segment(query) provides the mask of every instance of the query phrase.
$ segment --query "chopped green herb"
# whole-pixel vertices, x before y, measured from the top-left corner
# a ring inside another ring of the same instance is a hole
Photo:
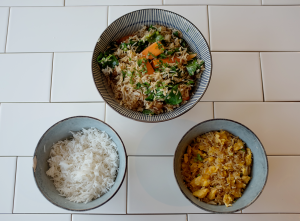
[[[137,62],[138,66],[141,66],[142,62],[143,62],[142,59],[139,59]]]
[[[97,58],[97,62],[100,62],[104,55],[101,51],[99,55]]]
[[[190,76],[194,75],[197,70],[201,68],[201,67],[204,63],[204,61],[203,61],[199,64],[198,65],[197,59],[192,59],[194,60],[190,61],[186,67],[188,72]]]
[[[247,151],[243,148],[244,149],[239,149],[244,152],[245,152]]]
[[[197,154],[197,160],[201,162],[203,161],[202,156],[201,158],[200,154]]]
[[[146,98],[144,99],[147,101],[153,101],[154,97],[154,93],[152,93]]]
[[[194,82],[193,80],[189,80],[187,83],[187,85],[191,85],[195,83]]]
[[[142,113],[148,115],[154,115],[154,113],[150,110],[144,109]]]
[[[179,35],[178,31],[177,31],[173,32],[173,34],[174,36],[179,37]]]
[[[131,61],[131,58],[129,56],[129,61]]]
[[[151,85],[147,82],[145,82],[142,84],[146,87],[149,87]]]
[[[136,85],[136,89],[142,88],[140,87],[142,86],[140,82],[139,81]]]
[[[190,31],[189,30],[189,28],[188,28],[186,32]]]
[[[159,55],[160,56],[158,57],[163,59],[168,57],[163,53]]]
[[[182,101],[182,96],[179,90],[178,89],[178,85],[176,85],[169,91],[171,91],[166,97],[165,101],[167,104],[176,105],[181,103]]]
[[[202,175],[198,174],[197,177],[201,176]]]

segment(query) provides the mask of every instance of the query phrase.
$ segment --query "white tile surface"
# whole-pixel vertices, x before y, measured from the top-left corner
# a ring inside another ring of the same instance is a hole
[[[194,4],[213,5],[261,5],[261,0],[183,0],[164,0],[164,4],[174,4],[183,5]]]
[[[44,214],[46,215],[40,214],[12,214],[8,215],[0,215],[0,220],[7,221],[29,221],[27,220],[34,221],[42,221],[40,220],[47,221],[54,221],[52,220],[59,221],[70,221],[71,219],[71,215],[63,214]]]
[[[225,7],[219,6],[209,6],[209,17],[210,29],[211,47],[213,51],[300,51],[300,31],[299,27],[300,13],[300,7],[293,7],[288,6],[284,7],[276,6],[267,6],[263,7],[259,6],[253,6],[249,7],[245,6],[229,6]]]
[[[154,221],[152,220],[159,221],[186,221],[186,215],[73,215],[72,217],[72,221],[98,221],[100,220],[111,221]]]
[[[238,214],[232,215],[216,214],[210,215],[212,214],[200,214],[202,215],[194,214],[189,214],[188,216],[188,220],[191,221],[207,220],[208,219],[211,221],[221,221],[219,220],[226,221],[241,221],[239,220],[247,221],[251,221],[255,220],[260,221],[284,221],[282,220],[289,221],[299,221],[300,215],[298,214],[248,214]]]
[[[137,156],[128,158],[128,191],[127,212],[130,213],[182,213],[206,213],[205,211],[200,209],[187,200],[181,192],[175,180],[173,169],[173,157],[140,157]]]
[[[114,128],[121,137],[125,145],[128,155],[173,155],[178,143],[184,134],[193,126],[205,120],[213,118],[213,106],[211,102],[201,102],[188,112],[180,117],[163,123],[142,123],[123,117],[108,106],[106,110],[106,122]]]
[[[41,137],[47,129],[60,120],[73,116],[91,116],[103,120],[105,111],[105,104],[101,103],[78,103],[74,104],[44,103],[5,103],[1,105],[0,120],[0,156],[32,156],[38,142]]]
[[[80,53],[54,53],[53,72],[52,82],[51,99],[52,102],[86,102],[103,101],[94,83],[91,70],[91,64],[92,52],[84,52]]]
[[[92,51],[100,35],[106,27],[107,23],[107,7],[17,7],[15,8],[11,8],[7,44],[7,52],[60,52],[83,51]]]
[[[0,6],[64,6],[64,0],[42,0],[44,1],[36,0],[1,0],[0,2]]]
[[[16,159],[16,158],[17,157],[0,157],[0,172],[1,176],[0,189],[0,213],[12,213],[13,207],[14,190],[15,182]],[[0,220],[4,220],[2,219],[1,218],[1,214],[0,216]]]
[[[4,52],[5,51],[6,39],[7,35],[7,31],[9,16],[9,8],[7,7],[1,7],[0,10],[0,52]]]
[[[208,88],[203,97],[200,101],[263,101],[263,97],[261,77],[260,60],[258,52],[212,52],[213,67],[213,71],[211,80]]]
[[[300,119],[298,116],[300,112],[300,103],[276,102],[255,102],[251,103],[245,102],[216,102],[214,110],[215,112],[215,118],[222,118],[231,119],[241,123],[250,128],[258,137],[261,141],[268,155],[300,155],[300,150],[298,143]]]
[[[32,174],[32,157],[19,157],[18,160],[17,172],[16,181],[15,200],[14,205],[14,213],[71,213],[70,211],[62,209],[54,205],[47,200],[40,192],[35,183],[34,178]],[[127,179],[125,179],[121,187],[115,196],[108,202],[102,206],[93,210],[86,211],[80,213],[95,213],[122,214],[126,214],[126,187]]]
[[[30,54],[0,54],[0,102],[49,102],[50,98],[51,73],[52,69],[52,53],[34,53]]]
[[[162,5],[162,0],[150,0],[152,1],[144,0],[125,0],[127,1],[121,0],[115,0],[111,1],[103,0],[65,0],[65,2],[66,6],[79,5]]]
[[[260,197],[250,206],[243,211],[243,213],[295,213],[299,213],[300,203],[300,193],[299,188],[300,182],[300,178],[297,174],[300,169],[300,157],[293,156],[289,157],[274,156],[272,157],[268,157],[269,167],[269,174],[267,184]],[[300,219],[300,215],[298,214],[298,220]]]
[[[288,53],[290,52],[284,53],[286,52],[278,53],[267,52],[265,53],[261,53],[262,73],[264,89],[264,95],[266,101],[300,101],[300,90],[299,86],[300,78],[300,65],[299,67],[300,59],[300,53],[294,52]]]
[[[163,9],[171,11],[179,14],[186,18],[194,24],[201,32],[207,41],[209,42],[208,24],[207,7],[208,6],[155,6],[155,8]],[[149,8],[153,8],[153,6],[133,6],[129,7],[121,6],[112,6],[114,7],[109,7],[108,22],[108,24],[112,23],[115,20],[121,16],[130,12],[141,9]]]
[[[262,4],[265,5],[300,5],[300,0],[262,0]]]

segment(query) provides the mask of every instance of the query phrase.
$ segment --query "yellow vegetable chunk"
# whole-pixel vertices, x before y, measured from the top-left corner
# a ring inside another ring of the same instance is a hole
[[[191,146],[188,146],[187,153],[189,156],[191,154],[191,150],[192,150]]]
[[[203,198],[208,194],[209,190],[210,189],[200,189],[202,190],[198,190],[194,192],[193,191],[193,195],[199,198]]]
[[[239,138],[237,142],[237,143],[234,144],[234,150],[237,151],[241,149],[242,149],[244,144],[243,143]]]
[[[198,186],[203,186],[205,187],[210,185],[210,180],[208,179],[209,177],[204,176],[200,176],[196,178],[191,182],[191,185]]]
[[[211,190],[208,195],[208,197],[207,195],[208,199],[212,200],[215,199],[215,196],[217,192],[217,190],[218,189],[215,188],[211,189]]]
[[[205,172],[206,174],[210,175],[217,172],[218,171],[218,167],[214,166],[211,166],[208,168],[207,169]]]
[[[235,198],[240,198],[242,196],[241,189],[238,188],[234,190],[233,193],[232,193]]]
[[[250,149],[248,147],[247,149],[247,156],[245,157],[246,165],[249,166],[251,165],[252,161],[252,154]]]
[[[231,203],[233,202],[233,198],[228,194],[225,194],[223,200],[224,204],[225,202],[226,207],[229,207],[233,205]]]
[[[184,154],[184,162],[187,163],[188,163],[188,154]]]
[[[242,176],[242,179],[245,184],[247,184],[250,180],[251,178],[248,176]]]
[[[241,189],[246,187],[246,184],[242,183],[241,181],[237,180],[236,183],[236,187]]]

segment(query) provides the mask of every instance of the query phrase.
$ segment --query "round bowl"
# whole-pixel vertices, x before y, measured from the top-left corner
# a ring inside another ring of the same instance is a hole
[[[268,162],[265,150],[262,144],[258,138],[249,128],[235,121],[224,119],[212,119],[198,124],[189,130],[180,141],[175,152],[173,165],[175,178],[180,189],[184,196],[191,202],[198,207],[209,212],[220,213],[231,213],[239,211],[251,205],[259,196],[263,190],[266,184],[268,175]],[[253,156],[253,161],[251,175],[251,179],[246,188],[241,198],[240,198],[233,203],[231,207],[227,207],[224,205],[211,205],[201,201],[197,198],[193,196],[189,189],[186,187],[181,174],[181,161],[188,145],[193,139],[202,134],[212,131],[218,131],[221,130],[225,130],[240,138],[244,143],[245,141],[247,147],[251,149]]]
[[[49,128],[42,136],[38,143],[34,153],[34,159],[36,156],[36,163],[33,172],[34,177],[37,187],[47,200],[57,206],[67,210],[76,211],[84,211],[94,209],[106,203],[118,192],[125,177],[127,165],[127,156],[124,144],[116,131],[107,124],[102,121],[95,118],[83,116],[78,116],[74,117],[71,117],[58,122]],[[53,144],[61,140],[65,140],[73,136],[69,131],[78,132],[84,128],[87,129],[92,127],[99,129],[97,130],[105,131],[112,139],[116,143],[119,156],[119,170],[114,184],[109,191],[100,197],[88,203],[76,203],[68,200],[59,194],[54,185],[53,181],[45,174],[49,167],[47,160],[49,159],[50,151]]]
[[[193,107],[194,107],[204,94],[209,84],[212,71],[212,66],[211,53],[207,42],[198,28],[187,19],[173,12],[161,9],[142,9],[127,14],[119,18],[110,24],[100,36],[95,46],[92,58],[92,72],[95,84],[102,97],[109,106],[120,114],[131,119],[142,122],[161,122],[173,119],[185,113]],[[117,40],[124,36],[131,34],[138,30],[144,25],[149,26],[156,24],[165,26],[176,29],[181,31],[183,35],[183,39],[187,42],[193,52],[197,54],[197,58],[201,59],[205,61],[205,70],[202,74],[201,78],[196,81],[193,92],[194,94],[187,103],[170,112],[152,116],[146,115],[139,112],[130,110],[120,105],[118,101],[114,97],[114,95],[104,75],[100,70],[97,60],[99,53],[105,51],[110,42]]]

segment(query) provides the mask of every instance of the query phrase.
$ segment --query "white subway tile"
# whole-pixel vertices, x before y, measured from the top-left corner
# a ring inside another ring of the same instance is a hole
[[[50,100],[51,70],[52,72],[52,53],[34,53],[30,54],[0,54],[0,102],[49,102]]]
[[[299,67],[300,59],[300,52],[284,52],[278,53],[266,52],[261,54],[262,74],[263,80],[265,101],[300,101],[300,89],[299,85],[300,79],[300,65]]]
[[[64,0],[41,0],[43,1],[37,0],[1,0],[0,2],[0,6],[64,6]]]
[[[80,53],[54,53],[53,72],[52,82],[51,99],[52,102],[88,102],[103,101],[95,85],[92,74],[91,70],[91,66],[92,52],[84,52]]]
[[[126,118],[121,115],[108,106],[106,112],[106,122],[114,128],[121,137],[125,145],[128,155],[173,155],[178,143],[184,134],[192,127],[202,121],[213,118],[213,104],[210,102],[200,102],[188,112],[178,118],[165,122],[152,124],[150,123],[143,123]]]
[[[73,215],[72,217],[72,221],[98,221],[100,220],[111,221],[154,221],[152,220],[159,221],[186,221],[186,215]]]
[[[0,157],[0,172],[1,176],[0,189],[0,213],[12,213],[13,207],[14,192],[15,182],[16,161],[16,157]],[[3,220],[1,216],[0,214],[0,220]]]
[[[300,13],[300,7],[284,6],[286,7],[274,6],[253,6],[249,7],[245,6],[209,6],[209,19],[210,29],[211,47],[213,51],[300,51],[300,31],[299,27]]]
[[[0,7],[0,53],[3,52],[5,52],[6,40],[7,35],[7,31],[9,16],[9,8],[7,7]]]
[[[93,50],[98,38],[107,26],[107,7],[17,7],[15,8],[11,8],[7,44],[7,52],[61,52],[84,51],[93,51]]]
[[[0,220],[7,221],[29,221],[27,220],[34,221],[42,221],[40,220],[47,221],[54,221],[52,220],[59,221],[70,221],[71,219],[71,214],[58,214],[60,215],[56,214],[9,214],[6,215],[2,214],[4,215],[0,215]]]
[[[136,214],[139,213],[147,213],[145,214],[154,213],[205,213],[207,212],[197,207],[187,200],[180,190],[175,179],[173,169],[173,157],[143,157],[133,156],[128,158],[128,185],[127,212]]]
[[[155,6],[155,8],[157,8],[171,11],[179,14],[186,18],[194,24],[201,32],[207,41],[208,43],[209,41],[208,25],[207,6]],[[110,24],[115,20],[123,15],[124,15],[130,12],[137,10],[149,8],[153,8],[153,6],[112,6],[114,7],[109,7],[108,22],[108,24]]]
[[[261,0],[183,0],[164,0],[164,4],[171,4],[182,5],[186,5],[190,4],[197,5],[201,4],[202,5],[261,5]]]
[[[201,101],[263,101],[263,97],[261,75],[260,60],[258,52],[212,52],[213,67],[213,71],[211,80],[207,90],[204,95]]]
[[[243,209],[243,213],[295,213],[299,213],[300,199],[300,193],[299,188],[300,182],[300,178],[297,174],[300,169],[300,157],[298,156],[282,157],[284,156],[268,156],[269,167],[269,171],[268,180],[266,186],[261,195],[253,204],[244,210]],[[295,217],[291,217],[286,220],[284,216],[281,220],[290,221],[299,220],[300,216],[299,214]],[[279,217],[276,218],[271,221],[279,221]],[[272,220],[270,219],[261,219],[267,221]],[[284,145],[282,148],[286,148]]]
[[[150,1],[146,0],[129,0],[123,1],[125,0],[115,0],[111,1],[103,0],[66,0],[65,4],[67,5],[65,6],[80,5],[162,5],[162,0],[154,0]]]
[[[300,119],[298,116],[300,112],[300,103],[284,102],[216,102],[214,108],[215,114],[215,118],[222,118],[231,119],[241,123],[250,128],[255,133],[262,143],[265,148],[268,155],[300,155],[300,149],[297,144],[298,142]]]
[[[221,221],[219,220],[226,221],[241,221],[239,220],[247,221],[251,221],[255,220],[260,221],[283,221],[281,220],[290,221],[298,221],[299,219],[299,215],[297,214],[233,214],[235,215],[227,214],[200,214],[202,215],[196,214],[189,214],[188,216],[188,220],[191,221],[197,221],[203,219],[208,219],[211,221]]]
[[[300,0],[262,0],[262,4],[265,5],[300,5]]]
[[[97,103],[71,103],[67,104],[51,103],[4,103],[1,105],[0,120],[0,156],[32,156],[39,140],[49,127],[61,120],[73,116],[89,116],[104,120],[105,108],[105,104]]]

